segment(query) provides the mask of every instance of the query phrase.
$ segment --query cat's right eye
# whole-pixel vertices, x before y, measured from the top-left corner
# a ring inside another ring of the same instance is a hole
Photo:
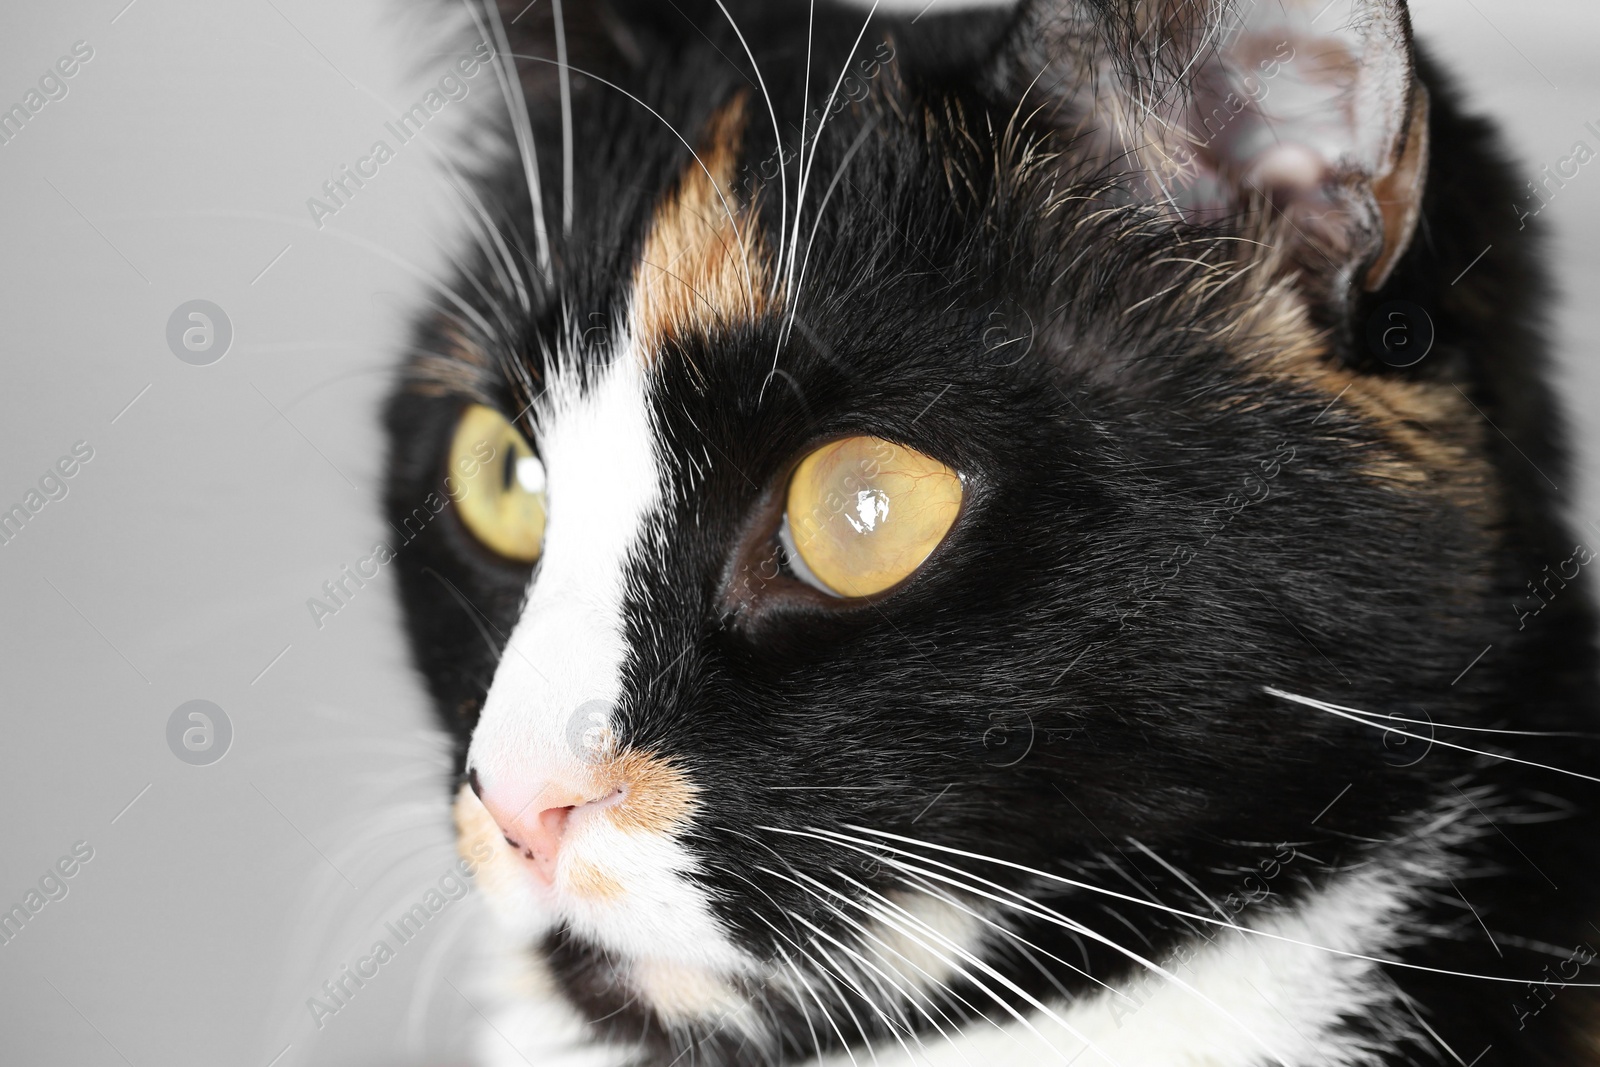
[[[546,521],[545,471],[542,464],[520,432],[498,411],[483,405],[471,405],[464,410],[451,441],[447,487],[463,524],[486,548],[508,559],[523,563],[536,563],[542,550]]]

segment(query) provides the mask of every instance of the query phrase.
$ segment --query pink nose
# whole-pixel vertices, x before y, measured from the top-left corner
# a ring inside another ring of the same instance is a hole
[[[596,799],[571,788],[555,784],[533,790],[509,788],[498,783],[483,788],[475,770],[469,774],[469,783],[501,831],[508,845],[521,854],[538,882],[547,887],[554,884],[561,849],[571,817],[575,812],[606,803],[621,792],[614,791],[606,797]]]

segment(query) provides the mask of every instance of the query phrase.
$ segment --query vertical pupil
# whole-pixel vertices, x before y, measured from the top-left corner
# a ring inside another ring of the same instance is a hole
[[[515,478],[516,455],[514,451],[508,447],[503,465],[502,484],[502,492],[509,492]]]

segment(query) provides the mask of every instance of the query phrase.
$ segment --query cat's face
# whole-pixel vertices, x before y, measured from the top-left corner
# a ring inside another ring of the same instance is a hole
[[[1378,734],[1271,696],[1265,687],[1390,709],[1430,689],[1480,628],[1472,569],[1486,554],[1482,448],[1449,385],[1386,369],[1366,346],[1364,289],[1406,246],[1408,92],[1403,82],[1373,133],[1330,68],[1382,37],[1407,57],[1387,6],[1338,5],[1323,36],[1310,27],[1315,5],[1240,25],[1228,48],[1179,81],[1195,148],[1182,173],[1128,175],[1127,137],[1083,72],[1121,70],[1112,34],[1050,9],[943,24],[867,23],[860,10],[817,9],[808,84],[806,16],[734,12],[760,62],[760,80],[721,12],[566,14],[574,67],[572,91],[573,177],[564,182],[557,67],[526,63],[545,222],[539,234],[520,161],[496,171],[478,255],[429,322],[389,416],[395,454],[389,497],[416,653],[457,745],[461,844],[506,926],[603,1030],[662,1043],[706,1036],[708,1052],[837,1043],[803,1024],[810,1004],[854,1005],[864,1031],[882,1033],[940,986],[962,991],[941,1010],[995,997],[1013,1001],[1127,965],[1119,951],[1037,912],[1040,904],[1126,943],[1103,898],[1037,872],[1127,892],[1223,890],[1356,779],[1347,828],[1377,836],[1423,792],[1424,776]],[[1274,128],[1265,91],[1215,130],[1212,108],[1241,70],[1294,104]],[[1305,127],[1356,145],[1333,165],[1290,136]],[[554,57],[550,27],[528,15],[516,51]],[[1144,952],[1178,926],[1168,915],[1135,911]],[[1332,78],[1338,105],[1312,123],[1304,108]],[[1157,27],[1180,45],[1195,26]]]

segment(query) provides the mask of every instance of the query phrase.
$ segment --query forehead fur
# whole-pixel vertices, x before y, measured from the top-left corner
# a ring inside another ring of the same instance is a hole
[[[653,214],[631,281],[630,321],[632,333],[647,364],[669,337],[692,328],[710,334],[733,323],[751,321],[767,309],[771,269],[754,214],[736,200],[734,181],[745,119],[746,96],[743,92],[715,113],[675,189],[662,200]]]

